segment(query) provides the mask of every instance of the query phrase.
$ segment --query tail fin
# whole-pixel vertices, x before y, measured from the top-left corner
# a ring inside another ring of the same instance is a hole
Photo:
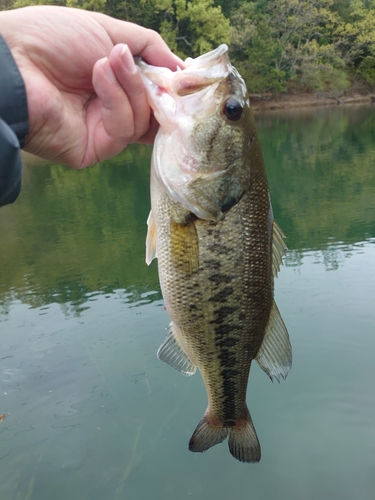
[[[220,443],[225,440],[228,435],[228,429],[221,426],[216,426],[212,425],[209,420],[208,413],[206,412],[194,432],[189,442],[189,450],[195,452],[202,452],[206,451],[213,446]]]
[[[247,419],[239,421],[234,426],[228,427],[224,427],[215,419],[211,419],[208,411],[199,423],[192,436],[189,442],[189,450],[195,452],[204,452],[213,446],[222,442],[229,435],[228,443],[230,452],[234,458],[242,462],[251,463],[259,462],[261,455],[260,445],[249,413],[247,409]],[[215,425],[211,422],[214,421]]]
[[[260,461],[261,455],[261,450],[254,426],[250,419],[243,428],[236,428],[234,427],[229,429],[229,436],[228,443],[230,452],[234,458],[242,462],[249,463],[256,463]]]

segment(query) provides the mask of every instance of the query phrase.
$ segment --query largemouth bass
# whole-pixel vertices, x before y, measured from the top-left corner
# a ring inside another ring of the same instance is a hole
[[[245,83],[235,68],[230,64],[227,45],[221,45],[215,50],[194,59],[186,59],[186,69],[173,72],[165,68],[151,67],[141,60],[137,61],[147,92],[149,101],[160,126],[154,145],[151,170],[151,208],[146,245],[146,260],[148,264],[157,256],[160,282],[166,309],[172,320],[165,340],[158,352],[159,359],[186,375],[192,375],[199,367],[207,391],[208,407],[189,442],[189,450],[200,453],[228,438],[230,453],[241,462],[259,462],[261,454],[260,446],[246,402],[246,392],[251,363],[255,359],[271,379],[285,379],[291,366],[291,348],[288,333],[274,300],[274,278],[278,273],[285,251],[284,234],[274,221],[262,155]]]

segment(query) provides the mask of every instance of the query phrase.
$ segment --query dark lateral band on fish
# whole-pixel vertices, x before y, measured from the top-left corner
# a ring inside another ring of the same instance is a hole
[[[189,442],[189,450],[201,453],[228,438],[229,451],[237,460],[248,463],[259,462],[261,455],[260,444],[246,402],[247,383],[253,359],[272,380],[285,379],[291,366],[292,356],[289,335],[274,300],[274,283],[285,253],[284,234],[274,221],[261,149],[244,81],[229,61],[227,47],[223,45],[195,59],[186,59],[186,68],[174,73],[165,68],[157,68],[138,62],[150,104],[160,125],[153,149],[151,171],[151,207],[146,244],[146,263],[157,257],[160,282],[166,309],[172,320],[157,356],[184,375],[192,375],[198,367],[204,381],[208,398],[208,406]]]

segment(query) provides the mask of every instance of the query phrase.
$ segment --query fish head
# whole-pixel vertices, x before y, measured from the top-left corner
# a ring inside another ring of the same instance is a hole
[[[160,126],[155,142],[152,161],[156,177],[162,185],[170,198],[176,201],[202,219],[218,221],[239,201],[250,184],[251,169],[249,165],[249,154],[256,135],[255,126],[250,107],[246,85],[236,69],[230,64],[227,45],[220,45],[218,48],[194,59],[186,58],[184,70],[179,68],[174,72],[166,68],[153,67],[140,60],[136,61],[146,88],[149,103]]]

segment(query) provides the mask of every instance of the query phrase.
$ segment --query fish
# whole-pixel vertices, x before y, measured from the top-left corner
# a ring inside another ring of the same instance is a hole
[[[145,87],[148,101],[160,126],[153,145],[150,179],[151,204],[146,242],[146,264],[157,258],[160,284],[166,310],[171,319],[166,336],[157,353],[158,358],[185,375],[193,375],[198,368],[204,382],[208,398],[208,406],[189,442],[189,451],[203,452],[228,438],[229,452],[238,460],[245,463],[258,463],[262,455],[259,440],[246,403],[246,396],[251,364],[254,359],[272,381],[286,378],[292,363],[292,350],[288,332],[274,299],[274,279],[278,274],[286,249],[283,232],[274,220],[263,157],[245,82],[229,60],[228,47],[224,44],[196,58],[185,59],[185,68],[174,71],[149,65],[139,58],[136,62]]]

